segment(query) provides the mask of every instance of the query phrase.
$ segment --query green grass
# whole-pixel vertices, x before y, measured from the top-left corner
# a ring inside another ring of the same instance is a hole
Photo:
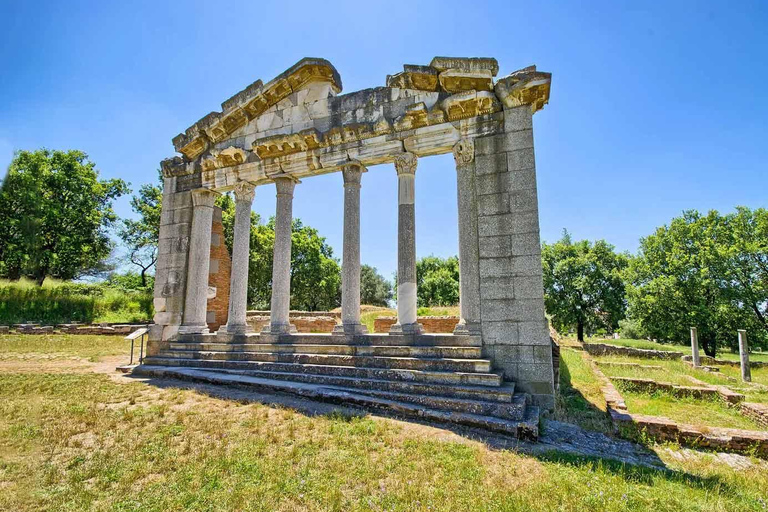
[[[54,355],[65,357],[78,356],[94,360],[104,356],[122,355],[130,353],[130,341],[125,340],[123,336],[73,335],[0,335],[0,359],[16,354],[27,354],[34,353]],[[135,349],[138,357],[138,343]]]
[[[632,391],[620,382],[616,382],[617,387],[621,392],[630,413],[665,417],[679,423],[708,427],[715,427],[734,428],[752,430],[763,430],[760,425],[739,413],[736,409],[730,408],[721,400],[716,398],[708,399],[697,399],[689,397],[681,398],[662,392],[649,393]]]
[[[382,308],[378,308],[374,310],[366,310],[371,306],[362,306],[361,321],[368,329],[370,333],[374,333],[374,323],[376,318],[383,317],[397,317],[397,309]],[[418,308],[418,316],[459,316],[459,308],[457,307],[424,307]]]
[[[562,348],[561,352],[560,369],[560,392],[557,397],[554,419],[577,424],[583,428],[609,433],[613,430],[605,408],[605,401],[600,387],[600,383],[589,364],[578,351]]]
[[[768,473],[758,467],[736,471],[718,463],[674,462],[676,470],[667,472],[626,468],[620,465],[554,455],[538,458],[490,448],[479,442],[429,435],[421,428],[370,417],[351,417],[340,414],[312,417],[290,410],[211,398],[192,391],[153,388],[143,383],[118,384],[105,375],[4,374],[0,379],[0,510],[131,510],[152,511],[185,510],[355,511],[368,510],[407,511],[524,511],[565,510],[624,511],[764,510]]]

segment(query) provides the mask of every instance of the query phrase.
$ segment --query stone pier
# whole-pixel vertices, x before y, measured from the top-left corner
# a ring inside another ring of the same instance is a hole
[[[698,336],[696,327],[691,327],[690,330],[691,339],[692,355],[692,361],[694,367],[700,367],[701,365],[699,349]]]
[[[751,369],[749,359],[749,350],[746,330],[738,330],[738,337],[740,357],[741,374],[743,382],[751,382]]]

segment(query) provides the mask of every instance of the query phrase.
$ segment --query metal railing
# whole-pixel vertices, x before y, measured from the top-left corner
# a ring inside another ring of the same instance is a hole
[[[144,327],[137,330],[128,335],[125,339],[131,341],[131,346],[130,361],[129,365],[133,365],[134,357],[134,352],[135,342],[137,338],[140,338],[140,345],[139,364],[141,364],[143,360],[144,354],[144,349],[145,337],[148,332],[148,328]]]

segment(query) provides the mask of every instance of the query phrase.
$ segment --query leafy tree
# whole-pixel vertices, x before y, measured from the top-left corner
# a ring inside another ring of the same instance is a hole
[[[445,306],[453,306],[459,304],[459,262],[456,256],[449,257],[444,259],[436,256],[428,256],[417,261],[416,266],[417,292],[417,306],[422,307]]]
[[[701,346],[707,355],[715,357],[719,347],[737,348],[736,329],[746,329],[753,346],[765,345],[767,337],[765,325],[766,291],[766,264],[768,241],[765,210],[760,209],[753,212],[745,208],[739,208],[736,213],[723,216],[715,210],[703,215],[695,211],[686,211],[667,226],[659,227],[654,234],[641,239],[640,254],[633,261],[628,271],[630,316],[640,321],[643,328],[651,337],[678,342],[688,341],[690,326],[697,326]]]
[[[113,248],[108,232],[118,219],[112,207],[113,200],[129,191],[127,184],[121,179],[100,180],[98,171],[85,153],[77,150],[55,151],[42,149],[34,151],[21,151],[16,153],[0,189],[0,256],[2,275],[14,280],[28,274],[41,286],[47,275],[67,280],[105,269],[104,263]]]
[[[614,247],[603,240],[599,240],[593,243],[586,241],[573,242],[568,232],[564,231],[562,239],[553,244],[542,244],[542,260],[546,310],[551,317],[554,325],[558,330],[567,330],[576,326],[578,340],[583,341],[585,329],[591,332],[601,328],[611,331],[616,329],[620,320],[624,318],[626,308],[625,289],[621,273],[626,267],[629,259],[627,255],[616,253]]]
[[[139,193],[131,198],[131,208],[138,215],[138,219],[123,219],[119,234],[128,251],[128,258],[130,262],[140,268],[140,274],[141,286],[147,287],[147,272],[156,264],[159,236],[159,230],[162,207],[162,186],[155,184],[145,184],[140,187]]]
[[[361,304],[380,306],[386,307],[393,296],[392,284],[381,275],[380,275],[375,267],[363,264],[361,268]]]

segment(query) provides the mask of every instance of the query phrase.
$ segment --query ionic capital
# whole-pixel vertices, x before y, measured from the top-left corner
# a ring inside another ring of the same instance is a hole
[[[415,154],[409,152],[405,152],[395,157],[394,163],[398,176],[407,175],[415,175],[418,160]]]
[[[235,198],[237,202],[243,202],[252,203],[254,199],[255,195],[255,185],[249,182],[245,181],[239,181],[234,188],[234,192]]]
[[[203,188],[201,189],[196,189],[191,191],[193,206],[196,207],[213,207],[216,199],[220,195],[214,191],[207,189]]]
[[[472,163],[474,159],[475,153],[474,140],[465,138],[461,138],[453,147],[453,153],[455,160],[457,166],[466,165]]]

